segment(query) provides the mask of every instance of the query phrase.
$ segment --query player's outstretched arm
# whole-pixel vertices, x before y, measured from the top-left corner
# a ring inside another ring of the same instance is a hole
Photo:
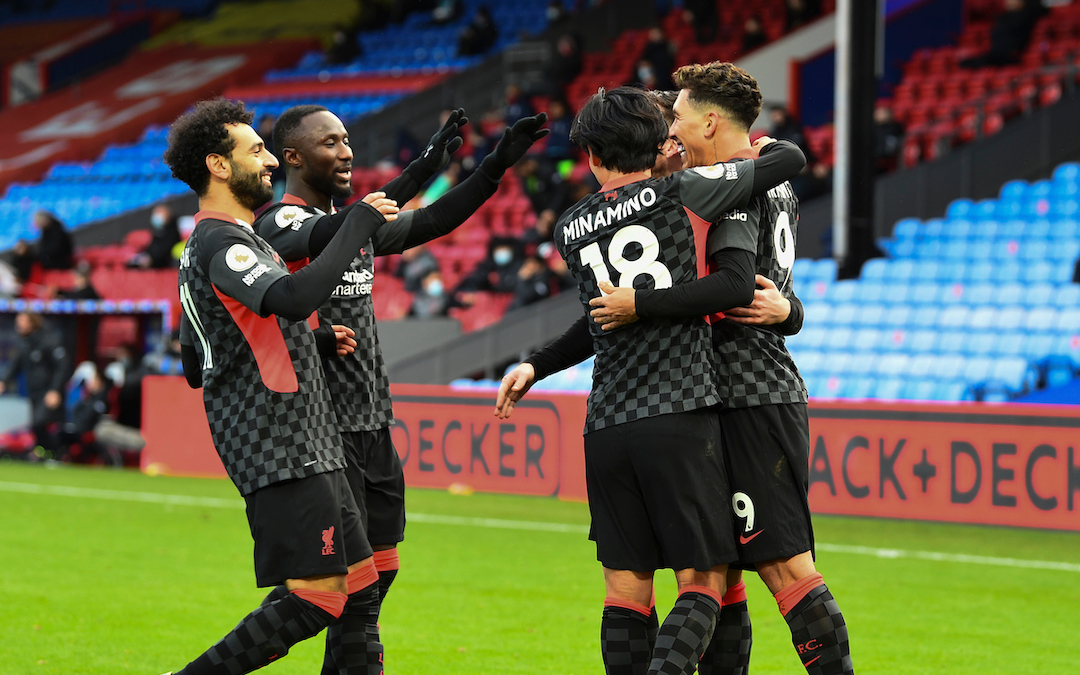
[[[399,176],[389,182],[379,190],[400,204],[404,204],[415,196],[423,185],[431,178],[442,170],[449,163],[451,155],[464,144],[462,138],[456,135],[459,129],[469,122],[462,107],[451,112],[442,126],[431,138],[428,145],[418,158],[412,161]]]
[[[263,296],[260,314],[264,316],[274,314],[293,321],[304,320],[327,299],[340,281],[342,272],[351,264],[357,250],[369,240],[381,224],[396,217],[397,207],[394,202],[384,197],[378,197],[369,204],[353,209],[324,252],[303,268],[274,282]]]
[[[520,365],[505,376],[501,382],[495,411],[495,415],[502,418],[508,417],[514,403],[524,395],[535,381],[580,363],[594,354],[594,347],[588,324],[588,317],[582,316],[570,326],[564,334],[530,356]],[[514,385],[520,385],[519,391],[514,390]]]
[[[463,182],[453,187],[444,195],[427,207],[406,212],[394,223],[380,230],[377,236],[375,249],[379,255],[397,253],[447,234],[463,223],[478,210],[483,203],[495,193],[504,173],[524,156],[536,141],[548,134],[550,130],[540,128],[546,121],[546,113],[523,118],[507,129],[493,151],[481,161],[479,169]]]

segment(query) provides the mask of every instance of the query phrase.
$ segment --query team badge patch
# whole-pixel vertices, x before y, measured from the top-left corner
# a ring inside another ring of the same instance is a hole
[[[706,178],[714,179],[718,179],[724,176],[725,172],[725,168],[729,165],[723,163],[700,167],[689,169]]]
[[[279,228],[293,227],[298,228],[302,223],[314,215],[297,206],[293,205],[287,205],[279,209],[275,215],[275,222]]]
[[[253,266],[257,261],[255,253],[248,247],[242,244],[234,244],[227,250],[226,257],[226,261],[229,268],[237,272],[243,271]]]

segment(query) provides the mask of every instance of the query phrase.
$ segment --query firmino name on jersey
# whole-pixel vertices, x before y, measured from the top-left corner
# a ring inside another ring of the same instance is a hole
[[[564,244],[600,229],[617,222],[638,211],[643,207],[650,207],[656,202],[657,196],[652,187],[646,187],[634,196],[593,212],[582,215],[567,223],[564,227]]]
[[[367,295],[371,294],[374,275],[372,271],[364,269],[365,270],[350,270],[343,273],[342,278],[343,283],[338,285],[332,295],[348,297],[348,296]]]

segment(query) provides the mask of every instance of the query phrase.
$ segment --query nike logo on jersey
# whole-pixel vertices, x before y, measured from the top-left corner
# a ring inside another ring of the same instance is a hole
[[[746,545],[764,531],[760,530],[749,535],[740,535],[739,540],[741,545]]]

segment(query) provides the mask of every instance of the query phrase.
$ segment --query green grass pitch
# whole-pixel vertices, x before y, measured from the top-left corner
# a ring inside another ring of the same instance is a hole
[[[265,594],[254,587],[250,540],[240,498],[228,481],[149,477],[136,473],[0,462],[0,675],[158,674],[181,667],[232,628]],[[846,616],[857,673],[1043,674],[1080,672],[1077,635],[1080,613],[1080,534],[819,516],[817,520],[818,564]],[[602,674],[598,648],[599,616],[604,593],[599,567],[585,533],[588,520],[586,505],[549,499],[491,495],[457,496],[435,490],[411,490],[408,495],[410,521],[401,553],[403,567],[384,608],[381,622],[388,674]],[[795,657],[787,629],[764,585],[752,577],[748,592],[755,632],[752,673],[804,673]],[[261,672],[280,675],[319,673],[323,642],[317,636]],[[671,606],[675,592],[670,573],[660,572],[657,595],[661,611]]]

